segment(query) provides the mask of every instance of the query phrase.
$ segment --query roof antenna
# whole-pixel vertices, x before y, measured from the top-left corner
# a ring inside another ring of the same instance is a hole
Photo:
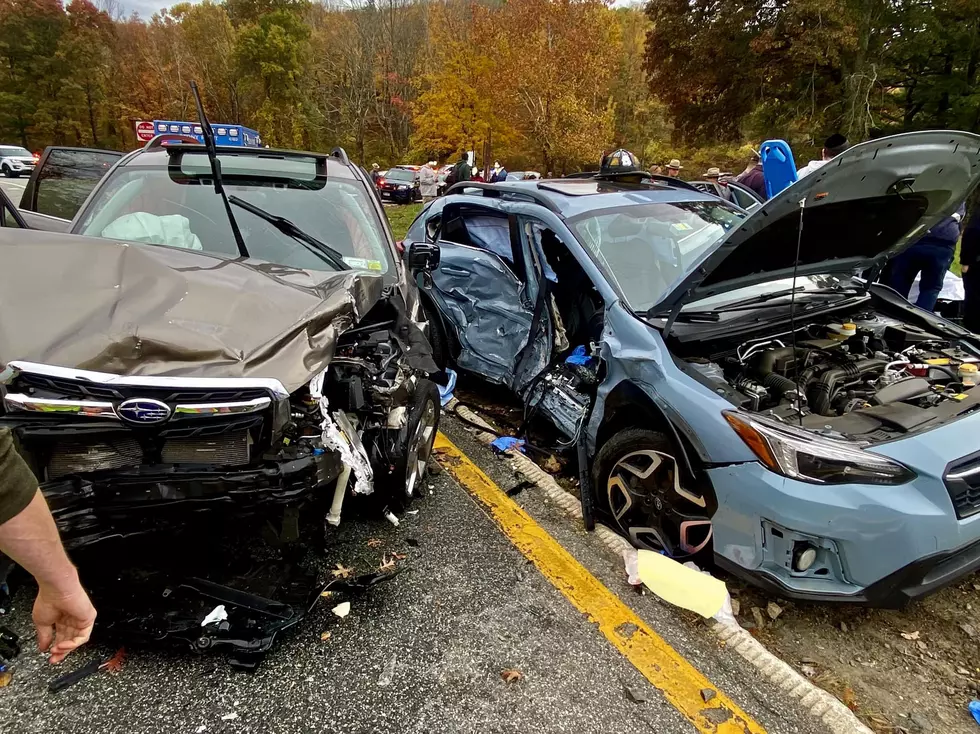
[[[190,87],[193,94],[202,131],[202,135],[213,176],[215,194],[221,196],[223,203],[240,256],[248,259],[249,254],[223,186],[220,162],[217,157],[213,131],[204,111],[203,106],[196,81],[190,80]]]
[[[795,299],[797,287],[797,280],[803,228],[803,216],[806,199],[805,195],[799,202],[800,214],[792,280],[790,308],[790,319],[793,356],[794,376],[793,380],[796,386],[796,404],[800,427],[803,427],[803,417],[802,394],[799,382],[799,362],[797,348],[795,313]]]

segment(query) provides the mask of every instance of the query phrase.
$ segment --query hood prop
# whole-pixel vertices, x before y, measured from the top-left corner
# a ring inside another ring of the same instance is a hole
[[[196,81],[191,80],[190,85],[193,94],[202,131],[202,135],[213,176],[215,192],[221,197],[240,256],[248,259],[249,254],[223,186],[220,162],[217,158],[214,134],[209,122],[206,117]]]

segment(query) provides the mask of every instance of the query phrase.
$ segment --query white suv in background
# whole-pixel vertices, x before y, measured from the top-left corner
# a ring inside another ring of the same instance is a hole
[[[0,145],[0,173],[7,177],[17,177],[23,173],[28,175],[34,170],[35,164],[35,157],[26,149],[19,146],[10,146]]]

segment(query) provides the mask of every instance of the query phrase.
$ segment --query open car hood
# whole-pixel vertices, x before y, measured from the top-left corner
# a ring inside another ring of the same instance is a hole
[[[233,260],[175,248],[45,232],[0,227],[0,367],[16,360],[130,376],[258,377],[278,379],[290,393],[307,382],[331,360],[337,337],[366,313],[382,297],[382,276],[356,270],[333,273],[301,270],[254,260]]]
[[[664,316],[681,305],[727,291],[792,276],[799,237],[798,275],[851,273],[879,265],[914,242],[938,221],[954,211],[980,179],[980,135],[954,131],[928,131],[902,134],[856,145],[772,198],[734,229],[650,312]],[[801,232],[801,201],[804,201]]]

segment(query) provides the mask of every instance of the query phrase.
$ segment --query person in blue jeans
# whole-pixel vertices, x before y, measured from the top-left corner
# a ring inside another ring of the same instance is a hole
[[[946,217],[928,231],[915,244],[890,261],[881,280],[907,299],[916,275],[920,275],[919,294],[915,305],[932,312],[942,288],[945,275],[953,261],[956,244],[960,236],[960,224],[965,213],[965,206],[961,204],[960,208],[950,216]]]

